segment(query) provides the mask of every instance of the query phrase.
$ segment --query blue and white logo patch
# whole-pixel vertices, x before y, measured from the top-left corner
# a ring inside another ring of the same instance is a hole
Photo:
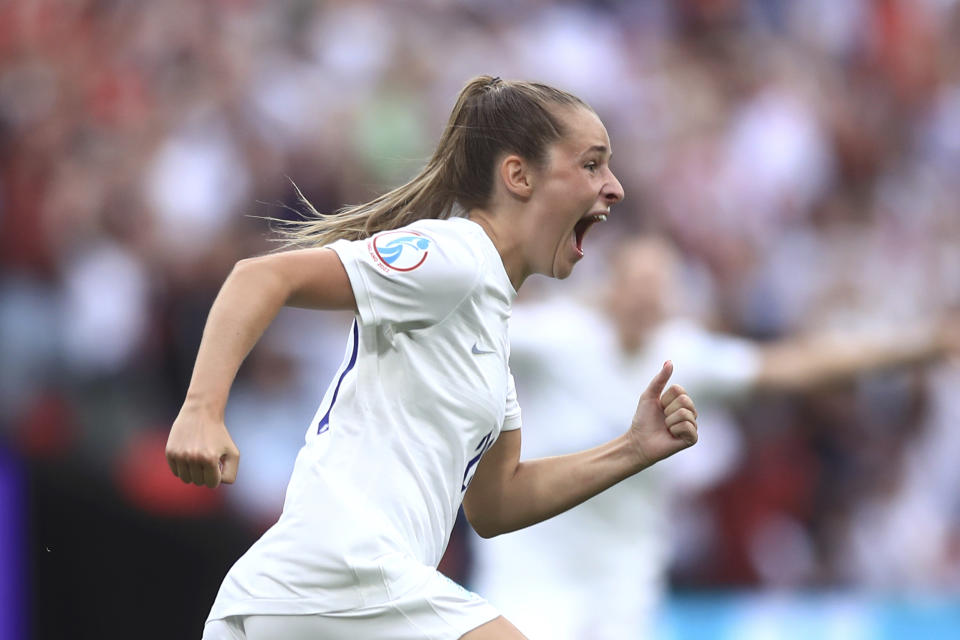
[[[404,230],[388,231],[377,235],[368,241],[368,249],[375,262],[386,272],[390,270],[404,272],[411,271],[422,265],[427,258],[432,240],[419,232]]]

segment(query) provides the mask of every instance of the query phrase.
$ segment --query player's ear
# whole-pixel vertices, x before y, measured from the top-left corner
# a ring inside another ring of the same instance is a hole
[[[508,192],[517,197],[525,199],[531,195],[533,188],[533,178],[530,164],[520,156],[515,154],[511,154],[504,157],[499,166],[499,172],[501,180]]]

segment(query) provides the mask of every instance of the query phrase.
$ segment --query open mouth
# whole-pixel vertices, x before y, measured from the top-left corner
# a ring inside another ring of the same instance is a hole
[[[583,254],[582,243],[587,231],[594,223],[607,221],[607,213],[593,213],[581,218],[576,224],[574,229],[575,233],[576,247],[579,254],[582,258]]]

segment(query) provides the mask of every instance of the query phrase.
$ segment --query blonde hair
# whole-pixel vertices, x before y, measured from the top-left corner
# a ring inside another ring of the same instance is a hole
[[[588,105],[574,95],[542,84],[504,80],[486,75],[472,78],[460,92],[442,136],[429,162],[412,180],[366,203],[345,207],[333,214],[319,213],[297,188],[297,195],[306,211],[302,220],[282,221],[276,229],[285,249],[322,246],[339,239],[358,240],[382,231],[395,229],[421,219],[449,218],[457,204],[465,210],[485,207],[492,193],[495,164],[500,154],[515,153],[540,166],[546,162],[548,146],[566,134],[561,121],[551,110],[551,106],[578,106],[590,109]]]

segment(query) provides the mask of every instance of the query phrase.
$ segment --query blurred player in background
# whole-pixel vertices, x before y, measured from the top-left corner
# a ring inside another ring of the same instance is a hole
[[[185,482],[213,487],[236,478],[239,453],[222,420],[228,394],[242,360],[283,305],[355,311],[344,360],[310,426],[295,465],[280,520],[229,570],[209,615],[204,639],[248,638],[487,639],[524,637],[487,602],[436,572],[461,502],[476,532],[488,537],[527,526],[562,512],[696,441],[696,412],[690,397],[678,385],[666,386],[673,366],[665,361],[627,415],[634,419],[605,444],[568,456],[520,462],[520,412],[509,367],[507,324],[516,290],[533,273],[564,279],[583,256],[584,233],[623,198],[623,189],[609,167],[611,146],[604,126],[591,108],[574,96],[546,86],[483,76],[472,79],[461,92],[433,158],[413,181],[369,203],[303,222],[289,237],[302,249],[241,261],[226,280],[211,310],[184,405],[170,432],[166,455],[172,471]],[[460,206],[467,217],[450,216]]]
[[[678,380],[698,401],[701,446],[610,489],[580,507],[523,531],[491,540],[474,540],[474,586],[530,637],[560,640],[608,640],[649,637],[666,588],[666,575],[671,553],[684,554],[676,545],[677,527],[670,524],[671,507],[678,496],[712,486],[730,470],[739,459],[739,433],[725,405],[748,400],[749,394],[773,391],[800,392],[848,380],[860,373],[930,361],[960,344],[949,322],[897,329],[877,338],[864,335],[818,336],[762,343],[711,331],[682,314],[684,289],[680,275],[681,257],[669,242],[652,236],[622,240],[614,251],[604,303],[598,309],[565,297],[517,304],[511,322],[511,361],[525,409],[524,456],[558,455],[603,441],[616,432],[617,418],[630,403],[630,390],[658,367],[665,354],[675,354]]]

